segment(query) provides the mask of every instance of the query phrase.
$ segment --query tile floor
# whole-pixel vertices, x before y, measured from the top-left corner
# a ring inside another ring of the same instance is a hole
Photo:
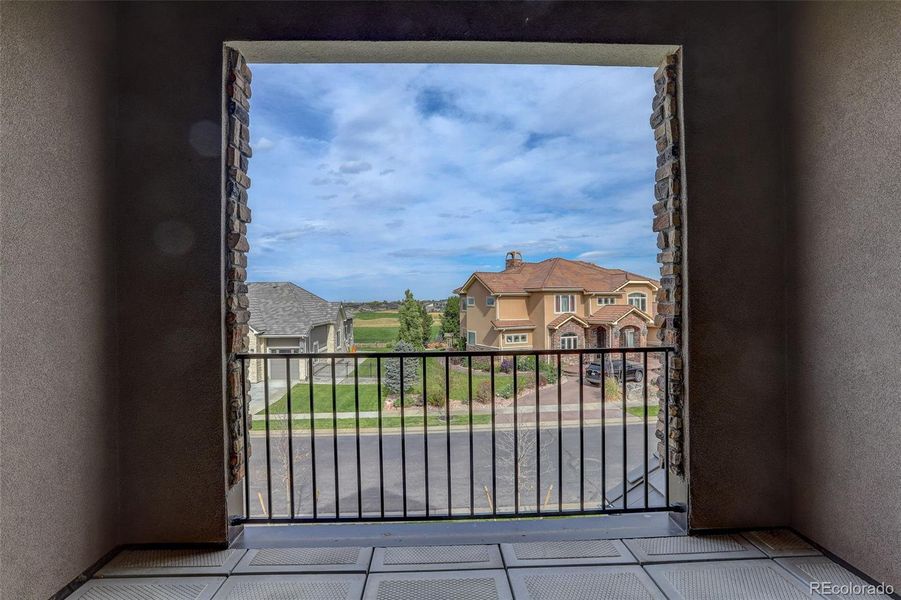
[[[814,598],[875,598],[888,596],[820,595],[810,591],[810,581],[826,581],[839,585],[866,583],[787,530],[746,532],[742,534],[621,539],[572,540],[433,546],[259,548],[219,550],[129,550],[119,554],[70,597],[74,600],[234,600],[567,600],[786,600]]]

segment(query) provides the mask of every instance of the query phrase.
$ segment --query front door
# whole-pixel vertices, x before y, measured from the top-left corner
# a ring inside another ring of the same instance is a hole
[[[607,330],[603,327],[598,327],[596,331],[597,331],[597,340],[596,347],[601,348],[607,348]]]

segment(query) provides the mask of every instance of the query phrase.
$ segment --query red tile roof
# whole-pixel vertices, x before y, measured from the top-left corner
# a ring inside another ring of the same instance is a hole
[[[589,324],[586,320],[573,313],[565,313],[560,315],[553,320],[548,324],[548,329],[556,329],[562,325],[570,319],[574,319],[586,326]]]
[[[617,322],[631,312],[634,311],[639,314],[640,317],[649,322],[652,321],[650,317],[635,306],[629,305],[604,305],[589,316],[588,321],[591,324],[608,324]]]
[[[572,290],[582,290],[586,292],[612,292],[629,281],[648,281],[659,288],[659,282],[653,279],[618,269],[607,269],[591,263],[560,258],[553,258],[535,263],[524,262],[501,272],[475,272],[471,277],[479,280],[493,293],[525,293],[530,291],[559,289]],[[456,291],[461,292],[467,286],[465,284]]]

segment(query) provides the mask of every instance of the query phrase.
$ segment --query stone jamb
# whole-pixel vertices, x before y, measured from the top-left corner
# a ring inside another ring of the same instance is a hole
[[[684,378],[683,341],[683,221],[682,165],[681,158],[682,142],[678,102],[679,64],[680,56],[678,52],[666,56],[654,75],[655,96],[653,100],[650,126],[654,131],[657,153],[657,169],[655,175],[655,195],[653,229],[657,234],[658,260],[660,264],[661,286],[657,293],[657,311],[654,324],[658,328],[658,338],[663,345],[673,347],[667,367],[669,374],[669,396],[665,391],[664,373],[658,377],[658,399],[660,408],[656,433],[661,467],[667,466],[673,475],[684,476],[683,382]],[[669,455],[665,457],[665,443],[668,431]]]
[[[237,50],[227,48],[227,68],[225,82],[226,119],[225,174],[225,274],[226,394],[228,404],[227,419],[229,435],[229,485],[234,486],[245,477],[243,425],[242,419],[246,419],[245,408],[249,399],[249,373],[243,372],[236,355],[249,351],[249,303],[246,281],[247,254],[249,246],[246,236],[247,226],[251,219],[247,191],[251,183],[247,173],[251,154],[249,128],[249,99],[251,95],[251,73],[244,58]]]

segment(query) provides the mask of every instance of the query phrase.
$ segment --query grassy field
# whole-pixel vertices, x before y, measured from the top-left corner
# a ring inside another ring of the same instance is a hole
[[[627,411],[632,415],[643,419],[644,413],[644,408],[641,406],[628,406]],[[648,405],[648,414],[649,418],[653,417],[656,418],[659,412],[659,406],[655,405]]]
[[[356,344],[364,345],[377,344],[393,344],[397,339],[399,327],[398,312],[362,312],[354,315],[354,340]],[[433,321],[430,333],[430,338],[436,338],[440,333],[440,313],[431,313]],[[370,348],[360,348],[368,350]]]

